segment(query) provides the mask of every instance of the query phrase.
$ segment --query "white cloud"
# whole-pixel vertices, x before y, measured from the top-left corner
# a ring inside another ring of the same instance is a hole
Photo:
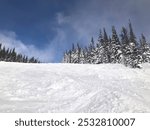
[[[15,32],[11,31],[1,31],[0,34],[0,43],[8,48],[15,48],[17,53],[20,53],[26,55],[30,57],[34,56],[34,57],[39,59],[40,61],[45,62],[49,62],[53,61],[54,57],[54,50],[49,47],[49,46],[44,49],[43,50],[38,48],[33,45],[30,45],[25,43],[18,39],[17,34]]]
[[[112,2],[108,1],[94,0],[89,1],[85,2],[84,1],[80,1],[67,13],[61,12],[57,13],[57,22],[60,27],[60,30],[64,30],[64,28],[72,29],[72,31],[76,32],[76,37],[72,37],[73,40],[77,40],[74,42],[83,42],[80,44],[87,44],[90,40],[90,39],[93,35],[96,39],[98,37],[99,29],[105,27],[107,31],[111,33],[111,26],[114,25],[117,29],[118,33],[120,33],[121,27],[124,26],[128,26],[128,20],[130,19],[133,25],[135,32],[139,35],[138,33],[143,33],[147,36],[148,36],[150,28],[149,26],[144,26],[148,24],[150,17],[148,17],[148,14],[150,10],[148,7],[150,1],[146,0],[129,0],[125,1],[121,0],[115,0]],[[66,32],[65,31],[65,35],[68,36]],[[63,28],[64,24],[66,26]]]

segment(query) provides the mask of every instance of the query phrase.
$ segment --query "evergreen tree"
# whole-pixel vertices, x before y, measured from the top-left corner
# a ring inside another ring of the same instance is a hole
[[[120,34],[121,38],[121,42],[122,46],[121,44],[122,48],[122,52],[125,56],[125,51],[127,46],[129,45],[129,41],[128,32],[126,28],[124,27],[122,27],[121,36]]]
[[[103,34],[101,30],[100,31],[98,39],[98,41],[95,46],[95,44],[94,40],[92,37],[91,42],[88,47],[82,48],[81,48],[78,43],[76,49],[73,44],[72,50],[68,51],[64,56],[65,62],[68,62],[67,58],[68,60],[69,58],[69,63],[80,63],[84,64],[87,63],[91,64],[110,63],[121,63],[125,65],[125,66],[129,66],[133,68],[141,68],[141,65],[139,65],[143,62],[150,62],[150,46],[147,42],[145,37],[142,34],[140,41],[140,46],[138,46],[135,35],[132,28],[131,22],[129,22],[129,30],[128,30],[124,27],[122,27],[120,38],[121,38],[121,42],[114,26],[112,26],[112,36],[110,37],[109,38],[104,27],[103,32]]]
[[[103,59],[104,49],[104,39],[101,29],[99,35],[98,40],[98,44],[97,42],[95,50],[96,52],[96,59],[95,63],[98,64],[103,63]]]
[[[104,41],[102,31],[100,29],[98,40],[97,47],[103,46],[104,45]]]
[[[64,54],[63,58],[62,63],[68,63],[68,57],[67,50]]]
[[[75,47],[73,42],[72,47],[72,51],[75,51]]]
[[[81,49],[78,43],[77,42],[77,47],[76,48],[72,48],[71,55],[71,62],[69,63],[80,63],[80,55]],[[73,45],[73,47],[74,47],[74,46]]]
[[[16,57],[15,47],[12,51],[12,55],[11,53],[12,58],[11,56],[12,62],[14,62],[12,61],[16,62],[16,59],[17,55]]]
[[[103,30],[103,37],[102,50],[102,63],[110,63],[110,58],[109,45],[109,40],[107,34],[105,30],[105,27]]]
[[[145,62],[150,62],[150,47],[146,40],[145,36],[142,34],[141,36],[140,43],[140,47],[142,55],[142,61]]]
[[[14,47],[12,50],[8,48],[6,49],[4,45],[3,48],[1,43],[0,45],[0,61],[13,62],[19,62],[28,63],[26,62],[31,63],[39,63],[39,61],[33,57],[28,60],[28,59],[27,55],[26,57],[24,56],[23,58],[22,54],[17,54]]]
[[[136,46],[137,43],[135,35],[133,31],[131,22],[129,20],[129,34],[130,32],[129,39],[130,43],[134,43]]]
[[[85,61],[85,53],[83,49],[81,47],[80,54],[80,62],[78,63],[83,64],[87,63]]]
[[[122,27],[121,36],[120,34],[121,38],[121,48],[123,55],[123,62],[122,60],[123,64],[125,64],[126,67],[128,64],[129,57],[130,53],[130,49],[129,42],[130,44],[128,32],[126,28],[124,27]]]
[[[68,53],[68,63],[73,63],[72,60],[72,53],[71,49]]]
[[[115,28],[116,27],[112,26],[112,37],[111,41],[110,48],[109,48],[111,56],[110,57],[110,62],[113,63],[120,63],[122,59],[122,53],[121,48],[120,41]]]
[[[90,58],[89,56],[90,60],[90,63],[95,64],[96,62],[96,50],[94,40],[93,36],[91,39],[91,42],[89,46],[89,54]]]
[[[77,42],[77,47],[76,51],[77,55],[77,63],[80,63],[81,49],[78,43]]]
[[[88,55],[89,55],[88,52],[89,54],[88,49],[86,46],[83,50],[84,56],[84,63],[87,64],[91,62],[89,62],[89,58]]]

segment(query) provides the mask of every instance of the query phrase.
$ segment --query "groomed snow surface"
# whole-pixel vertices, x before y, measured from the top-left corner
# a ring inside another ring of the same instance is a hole
[[[65,112],[103,112],[118,112],[116,113],[125,112],[150,112],[150,64],[143,64],[143,69],[134,69],[126,67],[122,65],[116,64],[85,65],[69,64],[34,64],[12,63],[0,62],[0,112],[53,112],[58,112],[56,113]]]

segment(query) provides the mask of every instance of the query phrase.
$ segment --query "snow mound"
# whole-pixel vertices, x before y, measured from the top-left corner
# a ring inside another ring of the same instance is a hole
[[[133,69],[117,64],[84,65],[70,64],[32,64],[14,63],[10,63],[0,62],[0,112],[118,112],[150,112],[150,64],[143,64],[143,69]]]

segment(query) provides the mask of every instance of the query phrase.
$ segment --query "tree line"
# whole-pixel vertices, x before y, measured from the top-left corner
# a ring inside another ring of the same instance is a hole
[[[33,57],[29,58],[30,57],[20,54],[18,54],[15,50],[15,48],[11,49],[7,48],[0,43],[0,61],[12,62],[16,62],[29,63],[39,63],[41,62],[37,59]]]
[[[88,64],[93,64],[112,63],[120,63],[133,68],[139,68],[141,67],[141,63],[149,62],[150,64],[150,45],[146,40],[145,36],[142,33],[138,42],[132,27],[131,21],[130,23],[129,21],[129,26],[128,28],[122,27],[120,35],[118,35],[116,30],[114,25],[113,27],[112,25],[112,35],[110,36],[108,36],[106,31],[104,27],[102,31],[101,29],[99,35],[97,42],[96,43],[92,37],[90,44],[86,47],[80,47],[79,43],[75,46],[73,43],[72,48],[73,49],[68,50],[64,53],[63,62],[64,63],[69,63]]]

